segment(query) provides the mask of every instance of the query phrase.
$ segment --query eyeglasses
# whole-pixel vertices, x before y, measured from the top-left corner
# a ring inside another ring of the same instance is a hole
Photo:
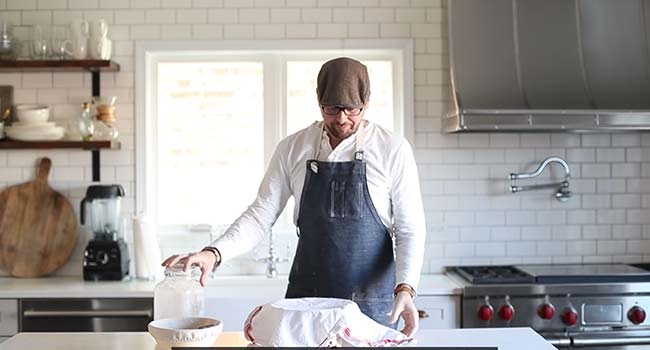
[[[363,108],[351,108],[347,107],[331,106],[321,106],[322,111],[327,115],[339,115],[342,110],[346,116],[358,116],[363,110]]]

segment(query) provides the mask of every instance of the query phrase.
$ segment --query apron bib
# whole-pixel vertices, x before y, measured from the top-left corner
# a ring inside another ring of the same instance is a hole
[[[367,184],[366,167],[362,146],[364,131],[362,122],[357,133],[355,160],[347,162],[326,162],[317,160],[320,149],[320,139],[314,158],[307,161],[305,180],[299,208],[298,229],[299,240],[290,274],[286,298],[311,297],[331,297],[353,300],[358,304],[362,312],[381,324],[392,327],[397,326],[387,324],[393,303],[393,290],[395,283],[395,268],[392,238],[382,222],[371,200]]]

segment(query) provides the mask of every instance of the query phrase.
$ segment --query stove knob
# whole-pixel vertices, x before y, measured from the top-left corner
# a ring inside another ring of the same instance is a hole
[[[493,317],[494,311],[492,306],[488,304],[485,304],[480,307],[478,311],[478,315],[480,319],[484,321],[488,321]]]
[[[514,318],[515,310],[513,306],[509,304],[506,304],[501,306],[498,312],[499,316],[503,319],[507,321],[511,321]]]
[[[574,325],[578,322],[579,316],[576,310],[572,308],[566,308],[563,313],[562,316],[562,321],[567,325],[572,326]]]
[[[553,318],[555,313],[555,309],[552,304],[548,303],[545,303],[539,306],[537,311],[539,316],[543,319],[549,320]]]
[[[629,310],[627,315],[629,320],[634,324],[637,325],[643,323],[645,320],[646,314],[643,308],[642,308],[638,306],[634,306]]]

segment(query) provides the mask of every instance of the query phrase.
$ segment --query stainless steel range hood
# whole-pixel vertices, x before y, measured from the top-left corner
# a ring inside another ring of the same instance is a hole
[[[443,131],[448,132],[524,131],[581,131],[650,130],[650,0],[448,0],[448,6],[451,83],[450,110],[443,119]]]

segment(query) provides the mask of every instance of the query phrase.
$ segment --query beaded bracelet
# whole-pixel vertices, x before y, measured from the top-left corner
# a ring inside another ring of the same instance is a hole
[[[402,291],[404,291],[408,293],[412,298],[415,298],[416,294],[415,290],[409,285],[405,283],[400,283],[394,290],[394,296],[397,296],[398,293]]]

